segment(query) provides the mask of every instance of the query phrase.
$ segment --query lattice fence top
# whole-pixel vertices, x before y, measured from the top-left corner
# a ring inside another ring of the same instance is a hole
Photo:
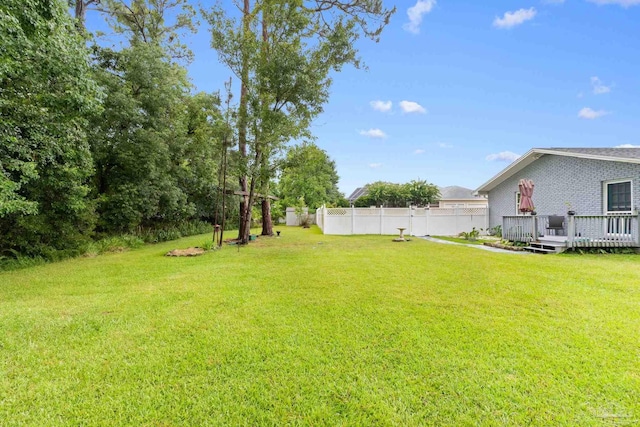
[[[487,212],[487,208],[463,208],[460,213],[463,215],[485,215]]]
[[[329,216],[345,216],[347,215],[349,210],[345,208],[330,208],[326,209],[326,214]]]
[[[430,210],[430,214],[435,216],[436,215],[486,215],[488,209],[484,208],[434,208]]]

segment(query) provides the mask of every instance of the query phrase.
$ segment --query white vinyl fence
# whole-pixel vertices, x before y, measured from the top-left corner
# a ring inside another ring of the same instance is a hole
[[[300,217],[301,216],[296,213],[296,208],[291,207],[287,207],[286,210],[286,225],[289,226],[299,226],[300,224]],[[303,215],[308,215],[308,208],[304,208],[302,214]]]
[[[321,207],[316,212],[316,223],[322,230],[324,234],[338,235],[371,234],[393,235],[399,233],[398,228],[404,228],[406,234],[415,236],[432,235],[457,235],[464,231],[471,231],[474,227],[478,230],[488,228],[488,208],[482,208],[384,208],[329,208]]]

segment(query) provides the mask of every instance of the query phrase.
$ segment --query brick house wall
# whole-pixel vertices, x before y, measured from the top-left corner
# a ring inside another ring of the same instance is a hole
[[[491,227],[502,224],[502,216],[516,215],[516,196],[519,180],[523,178],[532,179],[535,186],[532,199],[538,215],[565,215],[567,211],[566,201],[571,204],[571,209],[575,210],[577,215],[601,215],[605,213],[603,196],[604,183],[611,180],[628,179],[632,180],[632,209],[640,209],[640,164],[635,164],[612,161],[596,160],[546,154],[490,191],[488,196],[490,212],[489,222]]]

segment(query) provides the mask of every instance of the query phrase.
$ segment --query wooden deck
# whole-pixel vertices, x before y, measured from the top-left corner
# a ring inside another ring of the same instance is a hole
[[[540,215],[534,216],[524,215],[522,216],[504,216],[502,223],[502,234],[504,239],[531,244],[551,243],[549,246],[570,248],[593,247],[609,248],[614,247],[640,247],[640,234],[639,229],[640,215],[601,215],[579,216],[565,216],[564,227],[558,234],[551,234],[552,230],[548,229],[548,215]]]

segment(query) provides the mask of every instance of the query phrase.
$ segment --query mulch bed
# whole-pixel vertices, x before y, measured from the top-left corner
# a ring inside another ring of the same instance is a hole
[[[484,242],[484,245],[497,248],[514,251],[524,251],[523,247],[507,245],[501,243],[495,242]]]
[[[202,255],[206,252],[203,248],[195,247],[191,247],[193,248],[181,249],[176,249],[171,251],[166,254],[166,256],[174,257],[197,256]]]

